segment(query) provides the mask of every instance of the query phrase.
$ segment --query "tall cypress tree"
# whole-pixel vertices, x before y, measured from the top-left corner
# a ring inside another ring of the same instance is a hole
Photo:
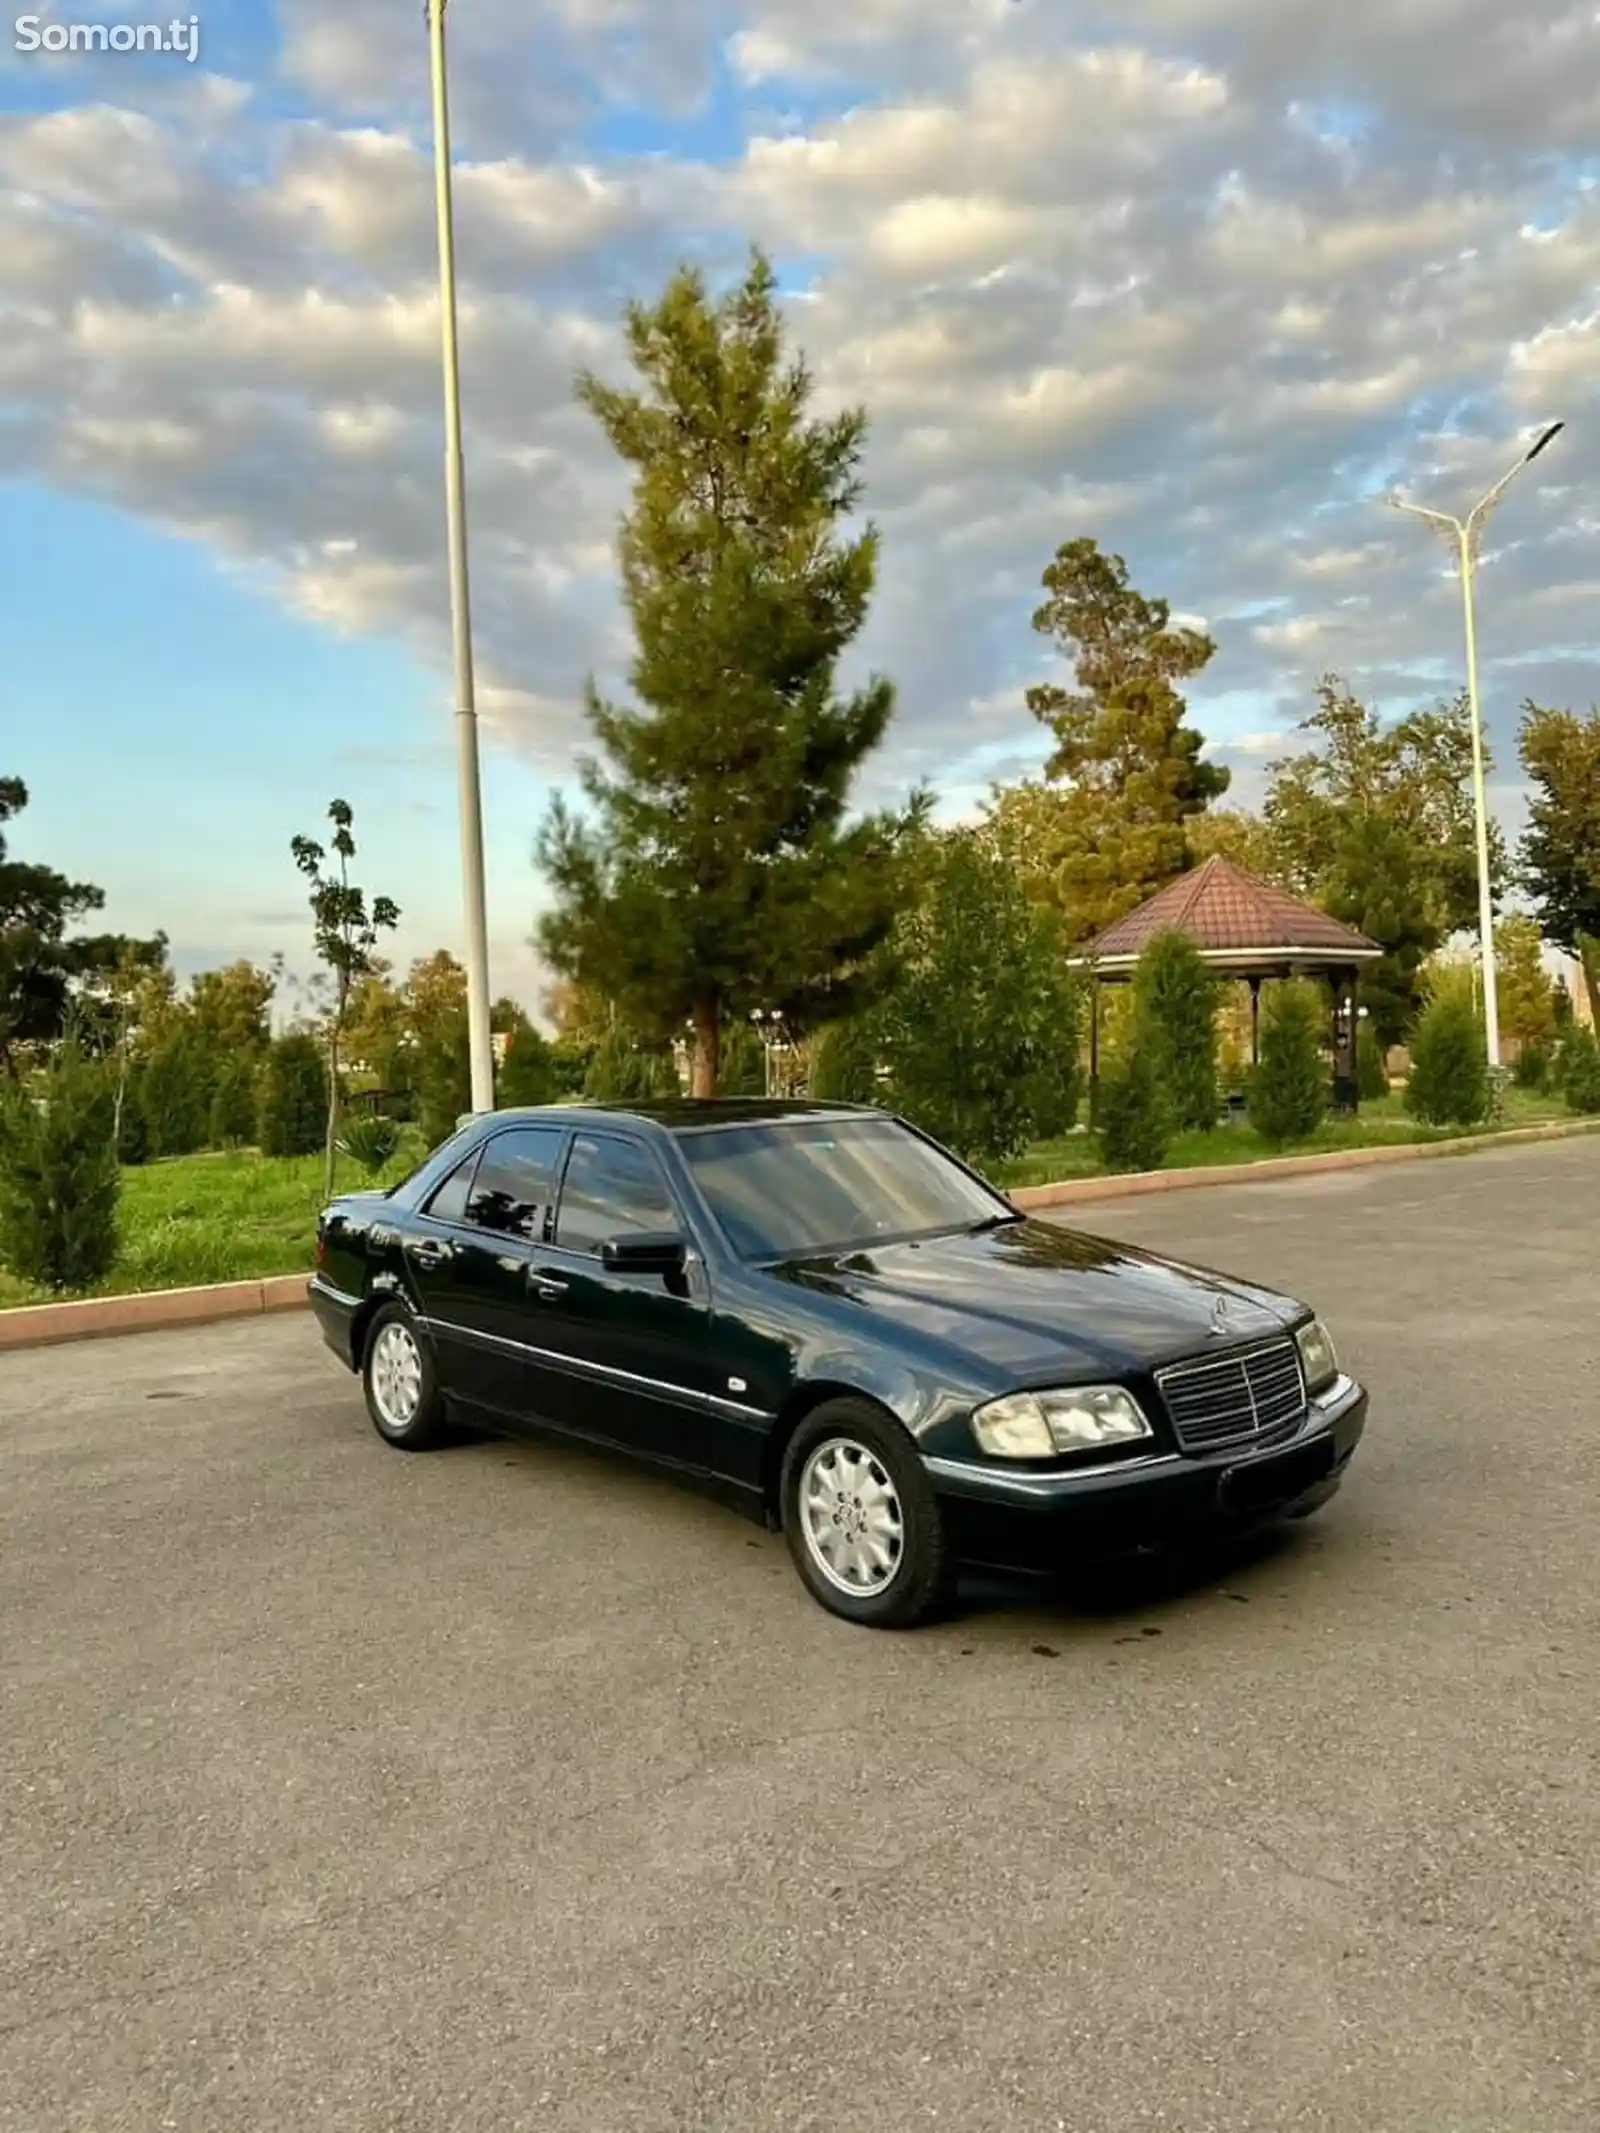
[[[813,384],[803,359],[787,357],[772,267],[757,253],[741,286],[715,301],[697,270],[680,270],[656,307],[630,306],[626,334],[640,390],[617,390],[584,373],[578,392],[634,473],[633,504],[621,530],[621,570],[637,648],[630,678],[641,709],[607,703],[591,683],[586,708],[599,753],[579,767],[590,820],[557,801],[541,832],[537,855],[555,891],[540,943],[555,970],[615,1002],[631,1021],[667,1037],[692,1024],[695,1095],[716,1093],[720,1036],[730,1018],[776,1009],[795,1028],[815,1027],[867,1005],[883,965],[873,954],[894,924],[906,834],[927,812],[920,794],[905,810],[846,821],[852,781],[892,720],[893,685],[877,677],[849,697],[835,692],[836,665],[865,622],[879,559],[875,530],[843,531],[857,500],[866,416],[858,409],[821,421],[808,413]]]

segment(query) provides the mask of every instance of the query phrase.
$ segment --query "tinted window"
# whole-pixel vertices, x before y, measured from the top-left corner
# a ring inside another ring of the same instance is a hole
[[[448,1175],[429,1199],[426,1212],[433,1217],[444,1222],[460,1223],[464,1218],[468,1192],[478,1160],[478,1151],[474,1150],[473,1154]]]
[[[565,1249],[593,1253],[608,1238],[639,1232],[680,1232],[681,1218],[656,1163],[644,1146],[624,1141],[581,1136],[574,1142],[562,1186],[556,1242]]]
[[[542,1233],[544,1213],[551,1200],[555,1165],[562,1138],[560,1128],[522,1128],[496,1135],[485,1145],[465,1206],[465,1220],[472,1226],[525,1239],[538,1239]]]
[[[680,1146],[709,1205],[736,1250],[748,1258],[776,1257],[869,1244],[876,1239],[964,1229],[1013,1211],[941,1153],[896,1122],[881,1118],[847,1118],[725,1129],[683,1136]]]

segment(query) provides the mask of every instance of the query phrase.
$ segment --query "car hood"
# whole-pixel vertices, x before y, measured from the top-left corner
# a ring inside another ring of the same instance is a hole
[[[1052,1374],[1121,1376],[1200,1352],[1215,1353],[1278,1333],[1304,1315],[1303,1305],[1273,1292],[1051,1224],[1024,1220],[983,1232],[892,1243],[786,1263],[774,1272],[807,1290],[844,1299],[882,1325],[951,1348],[1023,1380],[1044,1381]]]

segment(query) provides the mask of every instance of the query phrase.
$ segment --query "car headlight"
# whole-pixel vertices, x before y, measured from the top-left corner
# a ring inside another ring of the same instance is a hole
[[[1339,1368],[1333,1342],[1325,1327],[1314,1319],[1296,1329],[1296,1339],[1304,1372],[1308,1393],[1313,1396],[1327,1389],[1339,1376]]]
[[[1006,1395],[974,1411],[971,1427],[981,1448],[993,1456],[1015,1459],[1046,1458],[1082,1450],[1114,1446],[1152,1436],[1151,1426],[1136,1400],[1125,1389],[1111,1385],[1022,1392]]]

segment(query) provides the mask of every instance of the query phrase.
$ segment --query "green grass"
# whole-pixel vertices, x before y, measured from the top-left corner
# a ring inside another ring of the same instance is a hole
[[[313,1261],[316,1217],[323,1202],[323,1158],[280,1160],[243,1152],[195,1156],[125,1171],[121,1215],[122,1253],[117,1272],[96,1294],[117,1294],[194,1286],[309,1271]],[[1379,1145],[1461,1138],[1462,1133],[1429,1131],[1408,1117],[1397,1093],[1364,1107],[1358,1120],[1328,1121],[1312,1140],[1283,1150],[1270,1147],[1246,1125],[1177,1137],[1169,1150],[1168,1168],[1245,1164],[1281,1154],[1303,1154]],[[996,1168],[996,1182],[1020,1187],[1102,1175],[1103,1170],[1093,1138],[1082,1132],[1035,1146],[1015,1162]],[[1506,1128],[1570,1119],[1558,1100],[1515,1089],[1507,1091]],[[0,1309],[52,1300],[0,1269]],[[391,1184],[413,1167],[421,1152],[412,1146],[375,1183]],[[339,1190],[361,1189],[370,1181],[351,1163],[340,1161]]]
[[[1312,1139],[1282,1147],[1270,1145],[1248,1125],[1221,1127],[1210,1132],[1178,1134],[1170,1144],[1165,1168],[1176,1169],[1248,1164],[1281,1156],[1306,1155],[1360,1148],[1457,1139],[1484,1132],[1487,1128],[1431,1129],[1421,1125],[1405,1111],[1400,1093],[1392,1092],[1387,1098],[1363,1105],[1357,1119],[1327,1120]],[[1037,1144],[1013,1162],[998,1167],[996,1180],[1008,1187],[1026,1187],[1105,1175],[1094,1138],[1082,1132],[1052,1142]],[[1571,1120],[1572,1116],[1557,1098],[1512,1088],[1507,1091],[1502,1130]]]
[[[93,1294],[120,1294],[244,1280],[309,1270],[313,1262],[316,1219],[323,1202],[324,1158],[270,1159],[249,1151],[195,1156],[124,1170],[121,1218],[122,1251],[116,1273]],[[414,1150],[371,1182],[356,1166],[341,1159],[337,1189],[347,1191],[394,1182],[417,1161]],[[0,1308],[53,1300],[0,1268]]]

